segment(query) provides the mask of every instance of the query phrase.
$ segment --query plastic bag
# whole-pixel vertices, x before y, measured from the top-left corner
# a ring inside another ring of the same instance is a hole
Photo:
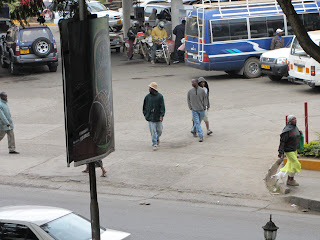
[[[299,150],[303,150],[304,148],[304,136],[302,133],[300,138],[299,145]]]

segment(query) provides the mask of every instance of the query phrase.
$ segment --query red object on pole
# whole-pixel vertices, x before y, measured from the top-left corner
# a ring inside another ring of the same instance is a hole
[[[304,103],[305,109],[305,137],[307,145],[309,143],[308,138],[308,106],[307,102]]]
[[[285,124],[287,124],[288,116],[287,114],[286,117]]]

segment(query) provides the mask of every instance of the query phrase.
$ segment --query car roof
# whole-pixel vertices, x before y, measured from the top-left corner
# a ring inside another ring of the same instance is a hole
[[[66,215],[72,213],[72,211],[60,208],[44,206],[25,205],[23,206],[13,206],[1,207],[0,210],[0,221],[2,220],[21,221],[32,223],[40,226],[44,224],[49,222]]]

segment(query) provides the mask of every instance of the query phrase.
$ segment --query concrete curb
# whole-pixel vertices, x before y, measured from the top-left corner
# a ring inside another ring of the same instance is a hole
[[[301,168],[303,169],[312,170],[320,171],[320,158],[319,160],[314,158],[298,158],[298,160],[301,164]],[[287,160],[287,158],[284,158],[284,164],[286,164]]]
[[[320,212],[320,201],[308,199],[303,198],[294,196],[289,196],[285,198],[287,201],[300,207],[306,209],[313,211],[317,211]]]

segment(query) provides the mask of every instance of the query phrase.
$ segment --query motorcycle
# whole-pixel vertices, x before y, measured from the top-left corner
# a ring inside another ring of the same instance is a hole
[[[169,43],[173,42],[174,41],[168,40],[164,38],[165,39],[159,39],[159,42],[160,48],[156,50],[155,57],[155,61],[160,60],[164,60],[169,66],[170,64],[171,54],[172,50],[171,52],[169,48]],[[150,60],[152,56],[153,45],[154,43],[151,36],[149,36],[149,37],[142,41],[146,50],[146,54],[145,59],[149,61],[151,61]]]
[[[144,33],[142,32],[138,32],[136,37],[133,43],[133,54],[140,55],[142,59],[143,58],[146,56],[145,51],[146,51],[145,48],[144,43],[142,42],[145,38],[144,37]],[[125,40],[125,44],[124,53],[125,51],[128,56],[128,51],[130,46],[129,44],[129,40],[127,39]]]

